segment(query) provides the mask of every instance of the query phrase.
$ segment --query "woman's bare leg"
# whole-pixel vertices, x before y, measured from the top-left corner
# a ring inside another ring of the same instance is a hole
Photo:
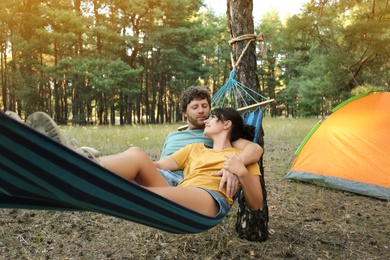
[[[149,187],[148,189],[160,195],[181,205],[208,216],[215,216],[219,211],[219,205],[210,194],[206,191],[200,188],[192,187]]]
[[[159,187],[165,187],[169,186],[168,182],[164,179],[155,166],[153,162],[150,158],[144,151],[137,147],[133,147],[123,152],[118,154],[100,157],[99,158],[99,162],[106,168],[130,180],[133,180],[141,185],[148,187],[156,186]]]
[[[119,174],[128,179],[133,180],[149,189],[150,190],[164,197],[177,203],[207,216],[215,216],[219,210],[218,204],[208,192],[202,189],[194,187],[170,187],[166,180],[161,175],[148,155],[139,148],[133,147],[122,153],[98,158],[101,164],[108,169]]]

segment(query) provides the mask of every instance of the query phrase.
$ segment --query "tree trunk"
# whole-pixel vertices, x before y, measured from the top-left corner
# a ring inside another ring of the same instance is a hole
[[[242,191],[238,199],[239,207],[237,215],[236,230],[240,238],[252,241],[265,241],[268,237],[268,210],[264,177],[263,159],[261,157],[259,162],[261,174],[260,180],[263,191],[263,204],[261,210],[252,211],[246,203]],[[253,0],[227,0],[227,15],[231,39],[248,34],[254,34],[253,9]],[[236,74],[237,80],[246,86],[258,91],[259,89],[257,73],[256,54],[256,48],[254,40],[243,54],[241,61],[237,64],[232,64],[236,70]],[[231,49],[233,56],[233,63],[236,63],[240,56],[243,52],[249,40],[237,41],[231,45]],[[259,136],[259,143],[264,149],[263,130]]]
[[[0,50],[0,67],[1,77],[2,95],[3,109],[0,105],[0,109],[2,109],[5,111],[8,110],[8,105],[7,100],[8,102],[7,79],[7,62],[6,43],[1,42],[0,45],[1,49]]]

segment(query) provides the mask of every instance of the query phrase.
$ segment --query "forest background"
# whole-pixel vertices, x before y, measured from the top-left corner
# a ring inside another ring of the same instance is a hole
[[[37,110],[47,111],[60,124],[124,124],[171,123],[183,120],[178,101],[181,91],[191,85],[204,85],[214,94],[227,80],[231,69],[228,23],[226,15],[217,15],[200,0],[57,0],[10,0],[0,2],[0,74],[1,78],[0,109],[17,111],[22,118]],[[267,97],[276,99],[277,103],[271,106],[269,111],[271,116],[315,116],[328,114],[332,108],[351,96],[363,92],[390,89],[390,21],[389,0],[312,0],[304,4],[298,14],[281,19],[276,11],[271,11],[259,17],[254,17],[256,34],[264,33],[267,45],[267,59],[258,58],[258,85],[255,90]]]

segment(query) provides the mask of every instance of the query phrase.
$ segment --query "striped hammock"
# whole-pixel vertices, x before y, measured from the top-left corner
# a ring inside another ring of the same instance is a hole
[[[121,218],[169,232],[174,233],[197,233],[205,231],[220,223],[223,219],[205,216],[164,198],[106,169],[26,125],[10,118],[0,111],[0,207],[7,208],[83,211],[89,211],[101,213]]]
[[[78,211],[88,211],[100,213],[124,219],[172,233],[182,234],[204,232],[221,222],[223,218],[205,216],[158,195],[133,182],[104,168],[54,140],[30,127],[9,117],[4,113],[0,111],[0,208],[7,208]],[[263,114],[261,109],[273,100],[266,100],[239,110],[247,123],[255,126],[257,135],[260,131]]]

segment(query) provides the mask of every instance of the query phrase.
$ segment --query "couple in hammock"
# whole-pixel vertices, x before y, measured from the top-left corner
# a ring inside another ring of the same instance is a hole
[[[208,216],[216,216],[221,217],[226,215],[233,201],[232,197],[237,190],[238,182],[243,188],[246,201],[251,208],[255,210],[260,209],[262,202],[262,192],[259,178],[260,170],[257,163],[262,153],[262,147],[248,140],[252,140],[254,132],[253,127],[245,125],[239,113],[234,108],[218,108],[212,111],[210,118],[210,95],[207,89],[200,87],[190,87],[181,94],[181,110],[187,118],[188,130],[172,133],[167,137],[160,160],[154,163],[146,153],[139,148],[133,147],[119,154],[106,156],[98,158],[100,164],[114,172],[136,182],[152,191],[195,211]],[[50,125],[59,132],[58,128],[50,117],[44,113],[39,113],[41,121],[32,119],[30,123],[35,129],[39,125],[44,125],[43,132],[57,139],[61,134],[53,135]],[[172,171],[184,169],[184,175],[177,174]],[[34,127],[35,121],[40,123]]]
[[[208,216],[225,216],[233,202],[232,198],[238,187],[237,180],[242,187],[247,204],[254,210],[260,209],[262,202],[262,189],[260,183],[260,170],[257,163],[262,153],[262,148],[253,142],[254,130],[253,126],[245,125],[241,116],[234,108],[217,108],[210,112],[210,103],[209,92],[205,89],[198,87],[191,87],[182,93],[181,100],[182,111],[187,118],[188,131],[200,130],[204,136],[212,140],[212,147],[208,147],[202,142],[190,144],[166,157],[162,156],[159,161],[153,162],[147,154],[139,148],[133,147],[119,154],[100,157],[99,161],[104,167],[144,186],[156,193],[186,207]],[[179,169],[184,169],[183,179],[175,187],[170,185],[171,178],[178,178],[171,172]],[[167,140],[163,150],[169,150],[168,143],[169,137],[177,142],[169,142],[178,145],[180,135],[188,137],[184,132],[171,133]],[[186,140],[187,144],[192,140]]]

